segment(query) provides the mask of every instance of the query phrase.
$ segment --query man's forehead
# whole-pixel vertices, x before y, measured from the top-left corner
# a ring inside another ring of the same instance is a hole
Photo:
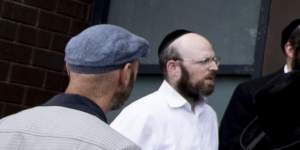
[[[213,50],[201,49],[203,50],[197,50],[187,51],[180,53],[180,55],[183,59],[187,59],[200,60],[206,58],[216,57],[215,56],[215,54]]]
[[[177,39],[173,41],[172,45],[173,45],[181,47],[203,47],[210,46],[211,48],[211,45],[209,41],[204,37],[201,35],[194,33],[189,33],[184,35],[183,35]]]
[[[181,55],[205,55],[209,56],[214,55],[214,52],[212,47],[210,43],[207,39],[200,35],[192,33],[190,33],[181,37],[172,43],[171,46],[175,47]]]

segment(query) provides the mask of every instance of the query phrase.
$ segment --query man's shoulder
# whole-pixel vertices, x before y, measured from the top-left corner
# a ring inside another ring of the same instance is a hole
[[[149,94],[133,102],[124,108],[116,118],[113,122],[122,120],[134,119],[139,118],[141,123],[142,122],[145,121],[149,119],[153,121],[153,119],[156,120],[156,118],[159,114],[160,117],[162,108],[164,105],[161,98],[157,92],[157,91],[154,92]]]
[[[102,145],[103,146],[108,148],[106,149],[117,149],[115,150],[127,149],[138,150],[139,148],[138,146],[127,138],[122,135],[118,132],[107,125],[105,131],[106,131],[104,136],[102,133],[98,133],[100,134],[96,140],[102,140],[100,141],[95,141],[93,142],[98,142],[98,145]]]
[[[151,108],[152,106],[159,105],[161,97],[160,98],[157,92],[157,91],[150,93],[147,95],[136,100],[124,108],[127,109],[131,109],[129,110],[134,109],[136,111],[138,110],[145,111],[148,109],[146,108]]]
[[[87,113],[67,108],[54,106],[42,106],[26,110],[11,116],[1,119],[0,124],[0,137],[4,138],[2,133],[6,133],[9,132],[11,137],[19,138],[18,137],[21,133],[25,140],[34,138],[34,139],[42,141],[47,138],[58,139],[64,141],[68,141],[76,143],[84,143],[88,145],[93,145],[96,147],[112,149],[122,149],[128,147],[136,147],[138,148],[135,144],[114,130],[101,120],[94,116]]]
[[[245,88],[256,89],[260,87],[276,76],[281,73],[282,73],[284,72],[280,70],[280,71],[275,72],[271,74],[257,78],[254,78],[254,79],[243,82],[238,85],[239,88]]]
[[[203,107],[204,107],[207,112],[212,115],[213,115],[213,117],[217,118],[217,116],[216,112],[209,104],[205,103]]]

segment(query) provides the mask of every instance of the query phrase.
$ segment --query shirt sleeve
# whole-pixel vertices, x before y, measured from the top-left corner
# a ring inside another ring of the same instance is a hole
[[[138,145],[144,150],[151,150],[155,149],[156,137],[155,139],[153,131],[154,125],[153,120],[150,118],[154,118],[144,109],[142,111],[140,107],[127,107],[120,113],[110,125],[111,127]]]
[[[220,150],[237,149],[241,149],[240,144],[240,137],[243,130],[249,123],[249,122],[255,118],[254,107],[252,96],[253,94],[250,93],[251,90],[247,87],[250,85],[240,84],[235,90],[232,96],[228,106],[225,112],[221,122],[220,131]]]

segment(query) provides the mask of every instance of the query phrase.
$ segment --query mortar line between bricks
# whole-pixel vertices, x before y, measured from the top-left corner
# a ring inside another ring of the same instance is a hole
[[[34,6],[33,6],[26,4],[14,1],[4,0],[3,1],[4,3],[4,1],[18,5],[20,5],[24,7],[30,8],[38,10],[38,14],[39,13],[42,11],[48,13],[57,15],[64,18],[73,19],[79,19],[74,17],[73,17],[63,14],[59,13],[58,10],[59,3],[56,3],[56,5],[54,9],[55,10],[49,10]],[[87,3],[86,5],[88,5]],[[4,7],[3,5],[2,7]],[[3,12],[3,9],[2,10]]]
[[[7,75],[5,79],[0,82],[4,83],[8,83],[9,77],[10,77],[9,72],[11,72],[11,62],[7,60],[4,60],[0,59],[0,63],[7,63],[8,64]]]
[[[2,108],[1,112],[0,116],[1,114],[0,119],[3,117],[4,117],[5,110],[7,106],[7,103],[2,102],[3,106],[2,105],[3,110]]]
[[[48,76],[48,72],[45,72],[44,79],[43,78],[42,88],[45,89],[46,88],[46,84]]]
[[[65,53],[61,52],[47,48],[44,48],[36,47],[34,48],[40,50],[44,52],[48,52],[53,53],[57,55],[65,55],[63,54]]]
[[[66,19],[70,19],[72,21],[73,20],[86,22],[86,20],[73,17],[59,12],[57,10],[53,11],[46,10],[44,9],[40,9],[41,11],[40,12],[48,13],[54,15],[58,15],[56,16],[62,17]],[[58,31],[57,33],[59,33]]]
[[[18,26],[17,29],[19,26],[23,26],[31,28],[35,28],[42,31],[47,32],[51,32],[53,35],[53,33],[63,36],[67,36],[67,37],[71,36],[68,34],[64,34],[60,32],[54,31],[47,29],[43,29],[45,28],[38,27],[39,17],[35,26],[26,24],[21,22],[5,18],[0,18],[0,20],[7,21],[7,22],[16,24]],[[77,19],[71,19],[71,21],[75,20]],[[40,16],[40,13],[37,15]]]
[[[32,49],[31,56],[29,64],[33,66],[35,55],[35,50]]]
[[[35,27],[39,29],[39,23],[41,11],[41,8],[38,8],[37,17],[35,25]]]
[[[32,89],[44,91],[47,91],[55,93],[59,92],[61,92],[57,90],[47,89],[40,87],[28,85],[23,84],[14,82],[10,83],[9,84],[22,87],[25,89],[25,88],[30,89],[28,88]]]
[[[18,5],[29,8],[34,9],[40,8],[38,7],[32,6],[24,3],[24,1],[20,3],[21,2],[8,0],[3,0],[3,3],[5,1],[10,3]]]
[[[26,103],[26,98],[28,94],[28,87],[24,87],[24,93],[22,99],[21,105],[24,106]]]
[[[12,74],[12,69],[13,65],[10,61],[9,64],[9,66],[7,76],[7,81],[6,79],[7,83],[10,83],[11,78]]]
[[[42,71],[56,73],[61,73],[66,74],[64,70],[62,71],[58,71],[45,68],[44,68],[37,66],[25,64],[16,62],[10,62],[13,67],[13,65],[16,66],[25,67],[33,69],[37,69]],[[9,62],[8,60],[7,62]]]
[[[20,23],[17,23],[16,32],[15,38],[12,42],[13,44],[17,44],[18,43],[17,40],[19,37]]]
[[[5,102],[7,101],[3,102],[5,101],[1,101],[4,105],[8,105],[6,104],[10,105],[19,106],[23,107],[24,105],[10,102]]]
[[[22,43],[15,40],[11,41],[13,40],[4,39],[0,39],[0,41],[11,43],[15,45],[28,47],[32,49],[37,49],[42,50],[46,52],[50,52],[58,55],[64,55],[64,52],[56,51],[58,50],[53,50],[49,48],[42,48],[37,46],[33,46],[28,44]],[[51,45],[52,43],[54,41],[51,41]],[[50,40],[53,40],[53,36],[52,39]]]
[[[91,3],[80,1],[82,0],[74,0],[74,2],[81,3],[79,4],[89,5]]]

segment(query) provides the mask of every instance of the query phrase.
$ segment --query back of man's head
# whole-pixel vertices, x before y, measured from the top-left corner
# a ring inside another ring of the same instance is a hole
[[[65,49],[65,59],[68,70],[70,74],[70,82],[66,91],[68,93],[73,93],[88,97],[92,100],[97,101],[101,98],[111,102],[116,93],[121,93],[127,89],[131,85],[128,81],[132,82],[132,74],[137,72],[138,60],[147,54],[149,47],[148,41],[143,38],[136,35],[123,28],[113,25],[103,24],[93,26],[86,29],[77,35],[70,39]],[[111,105],[110,107],[104,109],[111,109]]]
[[[300,70],[300,57],[299,53],[300,47],[300,19],[295,19],[286,26],[282,32],[281,47],[284,52],[285,55],[289,57],[287,58],[290,60],[288,64],[290,64],[291,70],[296,70],[294,69]],[[287,44],[288,42],[288,46]],[[289,47],[286,47],[287,46]]]
[[[178,53],[174,50],[171,50],[169,47],[175,40],[186,34],[191,33],[193,32],[188,30],[182,29],[177,29],[167,34],[162,41],[159,46],[158,51],[159,62],[161,71],[163,72],[165,76],[165,66],[168,60],[173,59],[175,59],[171,57],[177,57]]]
[[[299,53],[300,49],[300,25],[298,25],[291,34],[289,40],[290,45],[293,51],[292,69],[292,70],[296,70],[300,71],[300,51]]]
[[[284,52],[285,46],[285,45],[289,40],[291,36],[291,35],[296,28],[300,25],[300,19],[296,19],[292,21],[282,30],[281,37],[281,47]]]

